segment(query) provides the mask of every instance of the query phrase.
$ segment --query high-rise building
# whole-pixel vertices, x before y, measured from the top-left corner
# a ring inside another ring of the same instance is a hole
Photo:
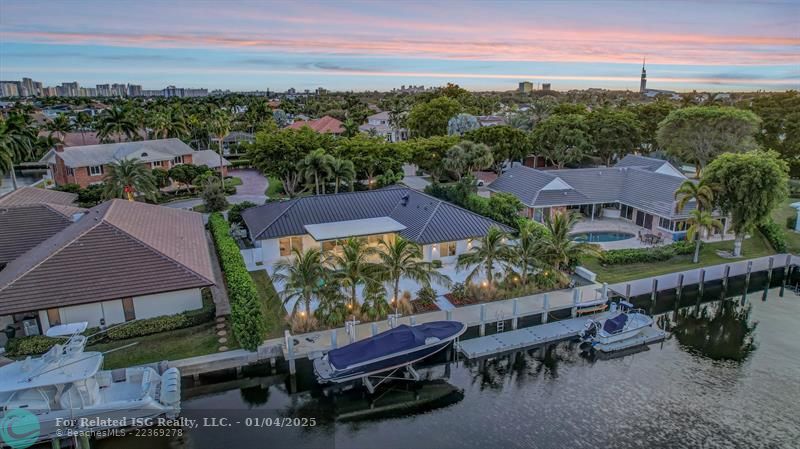
[[[523,93],[527,93],[532,91],[533,89],[533,85],[530,81],[519,82],[518,92]]]
[[[142,95],[142,86],[140,85],[128,84],[127,89],[127,95],[130,97],[137,97]]]
[[[70,97],[74,97],[79,95],[79,89],[80,87],[78,82],[63,82],[60,87],[61,91],[59,95],[64,96]]]
[[[96,84],[97,95],[101,97],[105,97],[110,96],[110,85],[108,84],[98,84],[97,86]]]
[[[44,95],[43,86],[41,82],[35,81],[33,82],[34,86],[35,95],[43,96]]]
[[[641,71],[640,89],[640,93],[644,93],[646,90],[646,84],[647,82],[645,64],[645,59],[643,59],[642,72]]]
[[[34,89],[33,80],[30,78],[22,78],[21,86],[21,90],[20,94],[23,96],[35,96],[36,94]]]
[[[16,97],[20,96],[21,87],[21,83],[17,81],[0,81],[0,94],[4,97]]]
[[[550,91],[551,89],[551,84],[549,83],[542,83],[541,88],[542,91]]]

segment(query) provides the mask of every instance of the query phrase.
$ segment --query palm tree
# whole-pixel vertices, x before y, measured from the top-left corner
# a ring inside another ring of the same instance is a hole
[[[105,188],[104,189],[104,197],[108,199],[115,198],[126,198],[130,201],[133,201],[135,192],[141,194],[147,199],[154,200],[158,191],[155,178],[147,167],[137,158],[117,160],[105,166],[107,171],[104,177]]]
[[[59,114],[56,118],[46,123],[44,127],[49,133],[49,137],[55,134],[60,136],[60,140],[63,142],[67,133],[71,132],[73,130],[73,126],[69,118],[66,114]]]
[[[333,178],[334,182],[335,193],[338,193],[340,184],[349,184],[352,192],[353,188],[352,183],[356,176],[354,163],[351,160],[336,158],[331,161],[330,168],[330,177]]]
[[[86,146],[85,134],[87,130],[91,128],[93,121],[92,117],[88,114],[84,112],[79,112],[76,117],[76,123],[75,121],[76,129],[81,133],[82,139],[82,144]]]
[[[107,110],[100,116],[98,124],[98,137],[105,140],[115,135],[117,136],[117,142],[121,142],[122,136],[125,135],[129,140],[133,140],[137,134],[137,127],[131,111],[128,107],[116,106]]]
[[[358,133],[359,129],[359,125],[350,118],[348,118],[343,124],[344,131],[343,136],[346,137],[353,137]]]
[[[327,262],[331,269],[331,278],[343,289],[347,291],[348,297],[348,308],[354,309],[358,303],[357,292],[357,286],[376,281],[377,265],[369,260],[378,251],[373,247],[367,246],[363,239],[351,237],[341,246],[341,252],[334,252],[329,255]]]
[[[217,109],[212,113],[211,128],[212,132],[218,141],[219,167],[220,180],[224,185],[223,166],[223,142],[225,137],[229,134],[232,120],[229,110],[223,109]]]
[[[442,286],[449,286],[451,282],[450,278],[438,272],[431,263],[422,261],[422,249],[419,245],[400,236],[396,236],[393,240],[381,240],[378,252],[379,278],[391,284],[394,304],[397,305],[399,299],[399,283],[401,279],[409,279],[429,287],[432,281]]]
[[[166,112],[158,110],[149,111],[146,117],[146,122],[151,131],[152,138],[157,139],[166,138],[169,131],[170,122],[170,118]]]
[[[285,304],[295,299],[291,315],[295,316],[302,304],[305,310],[302,314],[303,318],[311,316],[311,302],[319,296],[319,291],[326,281],[326,272],[323,262],[321,251],[315,247],[302,253],[294,247],[292,251],[294,257],[290,260],[283,259],[274,264],[273,282],[284,285],[283,289],[279,294]]]
[[[14,164],[27,158],[32,153],[31,137],[15,128],[13,123],[0,117],[0,174],[11,173],[12,189],[17,190],[16,178],[14,172]]]
[[[363,301],[360,307],[361,315],[367,319],[373,321],[384,318],[391,312],[391,307],[386,297],[386,289],[381,282],[367,282],[363,290]]]
[[[520,280],[522,285],[526,285],[536,266],[540,264],[538,251],[540,240],[544,234],[542,226],[531,220],[521,220],[520,223],[518,237],[516,245],[511,246],[511,259],[514,265],[519,271]]]
[[[473,279],[480,274],[484,272],[489,286],[494,285],[495,264],[508,264],[513,262],[513,255],[510,246],[507,242],[508,235],[504,231],[497,227],[491,227],[481,239],[475,241],[469,252],[459,255],[456,266],[457,270],[473,267],[470,271],[465,279],[465,283],[472,283]]]
[[[720,230],[724,228],[721,222],[713,217],[710,212],[703,210],[696,209],[691,211],[687,220],[689,227],[687,231],[687,239],[690,241],[695,240],[695,249],[693,257],[693,263],[699,263],[699,258],[701,243],[701,236],[715,230]]]
[[[173,107],[168,113],[168,117],[169,119],[167,133],[166,137],[182,139],[190,134],[187,118],[181,107]]]
[[[331,173],[331,166],[334,160],[333,156],[326,153],[324,149],[318,148],[310,153],[300,162],[299,166],[304,173],[307,180],[313,179],[315,186],[315,192],[318,196],[321,192],[320,186],[324,186],[324,180],[330,177]],[[322,177],[323,183],[319,182]]]
[[[541,259],[554,269],[557,273],[561,273],[561,268],[588,255],[599,255],[599,248],[594,244],[573,241],[570,235],[571,230],[579,218],[578,214],[564,211],[545,217],[545,226],[549,232],[544,234],[539,244],[538,249]]]
[[[676,204],[676,212],[680,213],[690,201],[695,201],[697,209],[702,210],[710,210],[713,206],[715,187],[702,180],[698,182],[694,182],[690,180],[685,180],[674,193]]]

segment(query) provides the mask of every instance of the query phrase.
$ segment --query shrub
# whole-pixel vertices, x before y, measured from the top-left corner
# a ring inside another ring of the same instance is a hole
[[[242,159],[231,160],[230,163],[230,167],[236,168],[243,167],[248,167],[251,165],[251,161],[248,159],[246,159]]]
[[[683,255],[692,254],[694,250],[694,243],[687,241],[680,241],[672,244],[651,248],[641,248],[610,250],[604,251],[601,257],[601,263],[608,265],[617,265],[663,261],[667,260],[678,255]]]
[[[457,283],[453,284],[451,292],[452,296],[457,300],[462,301],[466,299],[468,292],[467,286],[463,283]]]
[[[225,197],[225,191],[216,180],[209,178],[204,183],[204,187],[201,195],[203,200],[203,204],[205,207],[205,211],[210,212],[218,212],[227,209],[229,205]]]
[[[249,201],[244,201],[244,202],[233,205],[230,209],[228,213],[228,221],[233,224],[238,224],[242,225],[243,221],[241,216],[241,212],[246,209],[257,206],[257,204]]]
[[[14,357],[30,355],[37,355],[45,353],[54,345],[59,342],[63,343],[67,340],[63,338],[52,338],[40,335],[35,335],[33,336],[26,336],[13,338],[6,343],[6,350],[8,355]]]
[[[442,268],[442,261],[439,259],[435,259],[431,261],[431,265],[433,268],[438,269]]]
[[[254,351],[262,341],[265,331],[264,318],[256,285],[247,270],[242,256],[237,245],[229,232],[228,224],[221,214],[215,213],[210,215],[208,224],[213,237],[225,279],[231,305],[231,318],[234,335],[243,348]]]
[[[437,296],[435,291],[432,287],[428,286],[423,286],[417,293],[417,300],[419,303],[427,305],[434,304]]]
[[[793,215],[786,218],[786,227],[791,230],[795,230],[797,219],[797,215]]]
[[[187,319],[183,314],[174,314],[176,315],[163,316],[139,320],[127,324],[112,328],[106,332],[109,339],[114,340],[122,340],[130,338],[143,336],[186,327]]]
[[[759,226],[759,229],[768,241],[769,243],[776,252],[783,253],[787,251],[787,244],[785,232],[780,226],[771,219],[770,219],[763,224]]]

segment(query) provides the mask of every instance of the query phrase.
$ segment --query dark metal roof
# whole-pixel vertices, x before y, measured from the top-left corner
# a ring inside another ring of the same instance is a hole
[[[650,171],[654,171],[658,169],[668,162],[664,160],[637,155],[628,154],[615,164],[615,167],[640,167]]]
[[[489,190],[503,192],[511,193],[518,197],[520,201],[527,205],[533,205],[535,202],[540,190],[557,178],[547,172],[520,165],[516,165],[505,172],[488,186]]]
[[[45,204],[30,204],[26,205],[8,207],[0,206],[0,265],[10,262],[45,240],[61,231],[72,224],[71,220],[63,214]]]
[[[488,218],[425,194],[405,187],[393,187],[376,190],[304,197],[281,202],[274,202],[245,210],[242,214],[245,223],[253,239],[269,239],[293,235],[302,235],[307,233],[304,226],[308,224],[328,223],[386,216],[398,221],[407,228],[399,233],[407,239],[421,244],[457,240],[482,236],[492,225],[510,231],[511,229]]]

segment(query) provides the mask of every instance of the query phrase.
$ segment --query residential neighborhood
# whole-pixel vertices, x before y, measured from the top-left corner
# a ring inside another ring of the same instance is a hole
[[[287,448],[527,448],[796,447],[800,409],[797,321],[800,315],[800,88],[792,72],[800,61],[797,5],[790,2],[680,3],[460,2],[456,3],[296,2],[105,3],[4,0],[0,5],[0,431],[0,448],[148,449]]]

